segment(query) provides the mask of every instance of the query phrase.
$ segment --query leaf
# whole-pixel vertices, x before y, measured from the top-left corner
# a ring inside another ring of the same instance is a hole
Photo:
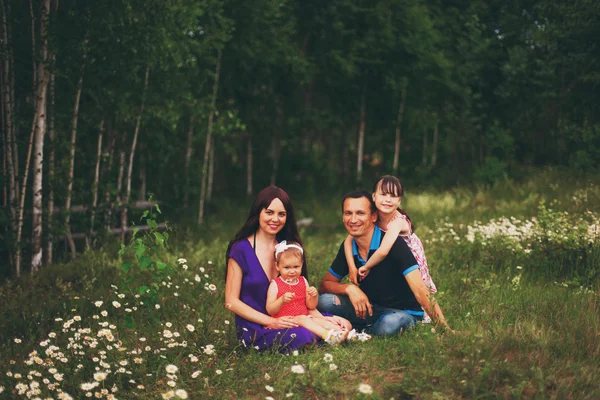
[[[138,231],[139,233],[139,228],[137,227],[136,226],[133,230],[133,235],[134,237],[137,236]]]
[[[158,204],[155,204],[155,207],[158,213],[161,214],[163,213],[161,211]]]
[[[123,262],[120,267],[122,268],[120,269],[126,273],[127,273],[132,266],[134,266],[134,264],[130,262]]]
[[[154,235],[156,239],[156,242],[162,247],[164,247],[164,240],[163,235],[159,232],[154,232]]]
[[[135,248],[136,256],[138,260],[143,256],[146,250],[146,248],[144,244],[142,243],[140,243],[133,248]]]
[[[148,287],[144,285],[144,286],[137,287],[139,288],[137,289],[139,294],[142,295],[146,294],[146,293],[149,289],[149,287]]]
[[[156,229],[157,225],[156,221],[152,219],[147,219],[146,222],[149,227],[154,230]]]
[[[167,264],[163,262],[160,262],[160,261],[156,263],[158,271],[159,270],[164,270],[167,266]]]
[[[152,264],[152,260],[150,257],[146,256],[142,256],[139,260],[140,267],[143,271],[144,270]]]

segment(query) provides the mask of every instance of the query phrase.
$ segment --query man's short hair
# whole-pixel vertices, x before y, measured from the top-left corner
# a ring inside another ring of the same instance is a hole
[[[372,196],[369,192],[362,190],[360,191],[353,191],[346,194],[343,199],[341,205],[342,203],[342,212],[344,212],[344,204],[346,199],[351,198],[356,199],[365,198],[369,201],[371,210],[371,214],[377,212],[377,209],[372,197]]]

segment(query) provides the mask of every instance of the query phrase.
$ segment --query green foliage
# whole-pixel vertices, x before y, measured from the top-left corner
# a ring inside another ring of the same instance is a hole
[[[146,223],[148,230],[142,231],[135,226],[131,239],[127,245],[122,244],[118,253],[120,260],[120,267],[123,273],[123,280],[119,286],[119,290],[126,292],[137,294],[146,301],[146,307],[154,307],[159,301],[158,296],[160,283],[165,281],[173,272],[174,260],[169,259],[169,228],[167,227],[163,232],[155,218],[154,209],[158,216],[161,212],[157,203],[152,209],[144,211],[140,219]]]
[[[492,156],[488,157],[485,157],[483,164],[479,167],[475,167],[473,174],[476,182],[490,185],[496,182],[500,182],[508,177],[504,163],[497,158]]]

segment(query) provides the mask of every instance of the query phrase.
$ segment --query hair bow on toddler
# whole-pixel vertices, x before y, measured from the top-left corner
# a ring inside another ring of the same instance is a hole
[[[303,255],[303,248],[296,244],[287,244],[287,240],[283,240],[275,246],[275,257],[277,258],[278,255],[283,252],[290,248],[294,248],[298,249]]]

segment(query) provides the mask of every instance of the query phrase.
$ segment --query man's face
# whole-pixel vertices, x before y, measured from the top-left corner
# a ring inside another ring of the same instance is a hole
[[[343,212],[343,222],[345,227],[350,235],[357,238],[371,232],[373,226],[377,219],[377,213],[372,213],[369,199],[363,197],[359,198],[348,198],[344,201]]]

